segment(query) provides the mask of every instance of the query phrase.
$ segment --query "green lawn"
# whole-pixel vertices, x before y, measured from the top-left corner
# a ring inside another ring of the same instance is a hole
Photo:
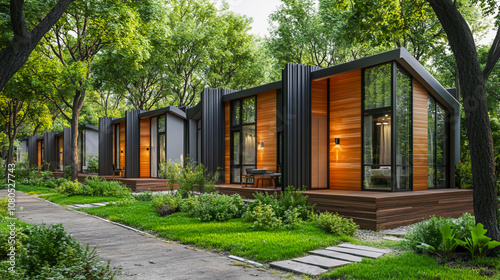
[[[448,279],[452,280],[467,279],[500,279],[500,260],[497,258],[484,258],[476,262],[485,266],[496,267],[493,271],[494,275],[487,274],[485,268],[474,269],[470,268],[454,268],[447,266],[439,265],[431,256],[417,254],[413,251],[407,251],[400,254],[381,258],[374,260],[365,258],[361,263],[352,264],[347,266],[336,269],[331,272],[322,275],[324,279],[381,279]]]
[[[114,197],[109,197],[87,196],[80,196],[82,195],[74,196],[68,196],[70,197],[60,194],[45,194],[43,195],[39,195],[40,198],[62,205],[84,204],[95,203],[106,202],[117,201],[122,199],[124,198]]]
[[[17,191],[21,191],[30,194],[41,194],[54,193],[54,190],[50,188],[44,186],[42,187],[37,187],[29,185],[16,185],[16,189]]]
[[[168,239],[180,241],[185,244],[193,244],[197,247],[215,249],[262,262],[287,259],[303,255],[308,251],[333,245],[339,243],[342,238],[324,232],[308,223],[295,230],[282,229],[273,231],[257,231],[250,228],[250,224],[238,219],[222,222],[202,222],[194,218],[186,217],[184,213],[176,213],[168,217],[160,217],[155,211],[150,202],[138,202],[126,206],[111,206],[82,209],[83,211],[144,230],[156,232],[158,236]],[[343,238],[343,240],[350,240],[350,238]]]

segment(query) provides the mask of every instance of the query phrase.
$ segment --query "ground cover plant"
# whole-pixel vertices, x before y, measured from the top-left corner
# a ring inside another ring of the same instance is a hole
[[[62,225],[42,226],[31,225],[19,220],[14,219],[16,227],[16,267],[13,272],[9,272],[10,265],[8,261],[9,246],[7,241],[10,234],[10,229],[7,225],[14,220],[10,216],[7,224],[7,212],[6,210],[5,197],[0,200],[0,279],[72,279],[112,279],[118,272],[111,268],[109,264],[101,261],[98,257],[95,250],[82,245],[74,238],[70,234],[66,233]]]

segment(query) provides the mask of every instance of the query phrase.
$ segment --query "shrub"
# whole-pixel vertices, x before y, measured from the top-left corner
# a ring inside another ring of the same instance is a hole
[[[67,182],[70,181],[64,178],[54,179],[55,178],[51,178],[45,182],[45,186],[53,189],[59,188],[58,187],[62,184]]]
[[[287,210],[284,215],[284,220],[285,226],[291,229],[295,229],[302,225],[304,221],[303,220],[300,216],[299,210],[296,208],[292,208],[288,210]]]
[[[178,195],[174,194],[160,194],[154,196],[151,201],[153,206],[156,210],[159,215],[163,217],[174,213],[178,211],[181,203],[182,202],[182,198]]]
[[[100,196],[126,197],[130,197],[130,189],[122,184],[121,182],[115,181],[108,181],[101,177],[97,176],[94,176],[85,178],[85,182],[88,187],[83,189],[87,192],[81,195]]]
[[[448,223],[453,231],[455,238],[462,239],[471,235],[469,228],[475,226],[475,221],[471,214],[465,213],[459,219],[444,218],[433,216],[429,219],[416,224],[414,229],[405,236],[410,242],[412,247],[416,248],[419,244],[423,243],[431,246],[435,248],[439,248],[443,241],[440,229],[445,227]]]
[[[153,192],[152,192],[148,190],[147,192],[142,192],[144,193],[137,194],[133,196],[135,200],[140,201],[151,201],[153,198]]]
[[[229,196],[227,195],[221,195],[213,193],[206,193],[198,196],[187,197],[183,203],[181,209],[189,216],[195,217],[202,221],[209,221],[213,220],[220,221],[225,221],[234,218],[239,218],[242,214],[245,206],[241,197],[237,194]]]
[[[471,238],[466,236],[464,240],[456,239],[455,237],[455,241],[461,246],[466,249],[473,258],[486,256],[490,251],[499,246],[500,246],[500,242],[493,240],[485,235],[487,231],[481,223],[478,223],[476,227],[470,227]]]
[[[87,153],[88,163],[88,172],[91,173],[97,173],[99,169],[98,163],[99,165],[99,159],[97,155],[92,155],[94,154]]]
[[[66,180],[60,184],[55,190],[58,193],[63,194],[67,196],[70,196],[79,195],[83,193],[82,186],[77,180],[74,181]]]
[[[243,217],[246,222],[252,222],[252,228],[260,230],[268,230],[275,229],[281,227],[282,222],[280,218],[276,216],[271,205],[265,205],[259,202],[257,206],[252,210],[247,210]]]
[[[50,227],[42,226],[34,226],[23,229],[23,245],[18,249],[19,254],[16,257],[16,266],[17,278],[28,279],[112,279],[118,272],[111,269],[109,263],[106,265],[98,259],[95,249],[90,251],[87,245],[86,249],[74,238],[69,234],[65,232],[63,226],[59,224]],[[1,279],[7,279],[13,277],[6,272],[0,272]]]
[[[64,173],[63,178],[70,180],[72,175],[72,167],[70,166],[65,166],[63,170],[64,170]]]
[[[170,162],[163,161],[160,165],[160,177],[167,178],[167,185],[172,190],[176,187],[183,198],[187,198],[189,195],[193,195],[197,192],[200,193],[211,192],[215,191],[215,184],[217,181],[219,176],[219,172],[215,172],[214,176],[204,175],[208,173],[206,168],[202,164],[191,161],[187,157],[184,167],[182,163]]]
[[[359,227],[352,219],[342,218],[338,213],[325,212],[318,214],[314,221],[318,227],[326,231],[326,232],[338,235],[352,235],[356,232]]]

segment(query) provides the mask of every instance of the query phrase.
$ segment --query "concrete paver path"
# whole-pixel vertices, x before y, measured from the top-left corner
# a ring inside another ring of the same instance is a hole
[[[143,235],[116,225],[95,218],[84,214],[71,211],[17,191],[16,196],[16,205],[23,208],[18,213],[19,218],[27,222],[37,224],[47,224],[62,223],[67,231],[84,244],[88,243],[91,247],[97,246],[99,255],[104,260],[110,260],[113,267],[123,267],[123,273],[117,279],[206,279],[214,280],[219,279],[281,279],[280,274],[276,274],[271,270],[237,265],[227,257],[197,249],[184,245],[165,242],[161,240]],[[6,191],[1,189],[0,196],[6,195]]]

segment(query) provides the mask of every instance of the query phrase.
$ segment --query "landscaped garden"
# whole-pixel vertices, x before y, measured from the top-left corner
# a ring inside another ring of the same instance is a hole
[[[199,176],[203,169],[191,166],[190,169],[177,170],[177,175],[170,174],[170,184],[176,184],[176,190],[166,193],[155,193],[149,192],[132,195],[127,188],[116,182],[109,182],[97,177],[87,180],[82,184],[64,179],[53,179],[43,173],[33,173],[19,189],[33,193],[62,205],[101,202],[111,202],[106,206],[101,207],[81,208],[84,212],[127,225],[166,239],[238,256],[263,263],[303,256],[309,251],[334,245],[346,241],[356,244],[389,248],[393,251],[388,256],[373,260],[365,259],[361,262],[332,270],[321,277],[329,279],[500,279],[500,258],[492,249],[498,244],[486,238],[480,224],[476,226],[473,216],[466,214],[458,219],[441,218],[433,217],[416,225],[405,237],[406,241],[397,242],[384,240],[365,241],[354,234],[359,227],[350,220],[331,213],[319,213],[313,210],[313,206],[306,203],[306,197],[301,190],[288,189],[279,196],[257,193],[253,200],[244,201],[239,195],[220,195],[212,191],[213,178]]]

